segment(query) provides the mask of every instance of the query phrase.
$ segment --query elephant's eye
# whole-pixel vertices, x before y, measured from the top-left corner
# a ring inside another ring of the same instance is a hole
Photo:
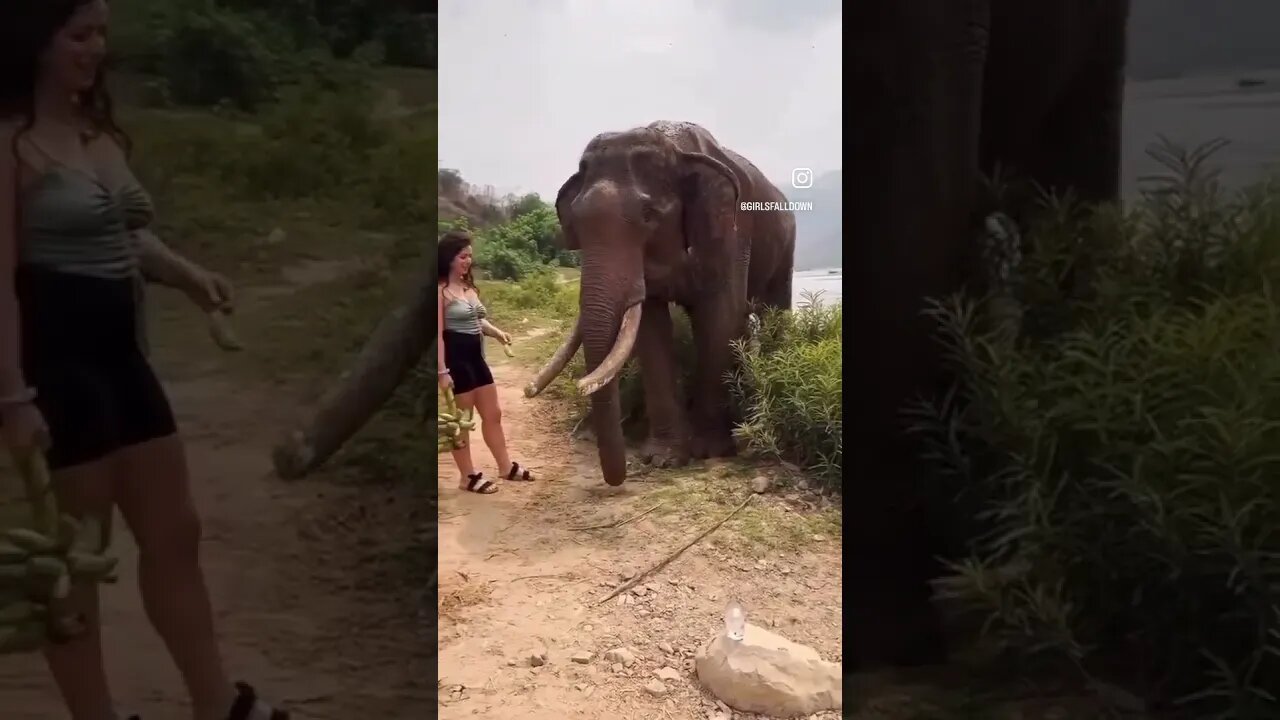
[[[659,213],[656,207],[651,202],[644,202],[641,208],[641,218],[644,223],[652,223],[657,221],[659,217]]]

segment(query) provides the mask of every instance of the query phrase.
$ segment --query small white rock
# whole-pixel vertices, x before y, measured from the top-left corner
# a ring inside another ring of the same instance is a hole
[[[571,657],[572,662],[580,664],[589,664],[593,657],[593,653],[586,651],[580,651],[574,653]]]
[[[666,681],[677,681],[681,679],[681,675],[679,671],[668,666],[660,669],[655,672],[655,676]]]
[[[645,690],[652,695],[657,696],[664,696],[667,692],[667,686],[661,681],[656,679],[650,681],[643,686]]]

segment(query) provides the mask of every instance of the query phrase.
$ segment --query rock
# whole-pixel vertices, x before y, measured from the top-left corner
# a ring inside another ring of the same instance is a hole
[[[668,655],[674,654],[674,649],[670,643],[663,641],[658,644],[658,649]]]
[[[760,494],[767,492],[772,485],[772,481],[769,477],[761,475],[753,478],[750,483],[752,491],[755,493]]]
[[[271,245],[276,245],[284,242],[287,238],[287,233],[282,228],[276,227],[268,235],[265,240],[266,244]]]
[[[681,679],[681,675],[679,671],[668,666],[655,671],[655,676],[666,681],[677,681]]]
[[[534,648],[527,653],[526,658],[527,662],[530,667],[538,667],[544,665],[547,659],[547,650],[544,648]]]
[[[652,695],[657,696],[664,696],[667,692],[667,686],[660,680],[654,680],[650,681],[643,686],[646,691]]]
[[[593,653],[586,651],[580,651],[574,653],[571,657],[572,662],[580,664],[589,664],[593,657]]]
[[[824,661],[814,649],[794,642],[747,622],[744,638],[736,643],[719,633],[700,649],[695,659],[696,676],[710,692],[735,710],[779,717],[791,717],[842,708],[841,664]]]
[[[624,668],[623,664],[619,662],[611,663],[610,670],[615,673],[621,673]]]
[[[627,667],[631,666],[637,659],[634,653],[626,648],[617,648],[607,651],[604,655],[604,659],[611,663],[619,663]]]

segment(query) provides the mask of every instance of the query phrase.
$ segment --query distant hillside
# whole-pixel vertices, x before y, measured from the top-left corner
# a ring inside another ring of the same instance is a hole
[[[1128,31],[1129,45],[1128,76],[1137,79],[1168,78],[1200,74],[1280,68],[1280,41],[1276,38],[1280,27],[1280,3],[1276,0],[1133,0]]]
[[[816,177],[811,188],[799,189],[792,187],[790,177],[774,183],[792,202],[812,202],[812,210],[796,212],[797,238],[795,257],[795,270],[842,267],[842,171],[832,171]]]

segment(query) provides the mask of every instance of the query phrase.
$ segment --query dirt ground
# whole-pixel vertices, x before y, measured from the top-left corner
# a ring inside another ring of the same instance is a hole
[[[701,644],[723,629],[722,612],[731,598],[743,603],[750,621],[817,649],[826,660],[841,658],[841,576],[838,513],[826,505],[828,524],[815,523],[822,500],[793,489],[761,494],[743,512],[635,588],[604,604],[596,604],[617,586],[667,556],[738,505],[749,492],[750,477],[773,471],[737,463],[715,463],[686,470],[634,474],[623,487],[609,488],[599,477],[594,444],[572,441],[553,400],[524,398],[521,390],[534,371],[512,360],[494,366],[512,458],[530,467],[539,480],[533,483],[504,483],[497,494],[479,495],[457,490],[458,471],[448,455],[439,459],[440,521],[439,717],[443,719],[516,717],[532,720],[659,718],[682,720],[755,718],[722,705],[702,690],[693,673],[693,655]],[[478,436],[473,439],[473,459],[488,478],[496,476],[495,462]],[[625,646],[638,658],[629,668],[605,660],[605,653]],[[574,529],[626,521],[655,507],[659,509],[614,528]],[[663,670],[662,693],[646,688]],[[545,664],[531,665],[530,655],[545,651]]]
[[[424,717],[433,693],[422,624],[405,611],[404,603],[372,590],[362,580],[369,542],[379,542],[366,528],[342,524],[343,513],[358,511],[378,497],[326,478],[326,473],[293,484],[276,479],[270,464],[270,446],[299,419],[299,408],[281,388],[248,386],[244,378],[231,376],[216,355],[211,361],[183,363],[157,362],[186,440],[195,497],[205,525],[202,556],[232,677],[253,683],[265,697],[291,707],[297,720],[337,720]],[[104,638],[109,676],[121,715],[137,712],[146,720],[188,720],[190,713],[181,680],[145,616],[136,585],[136,560],[131,538],[117,518],[114,553],[121,558],[119,583],[103,590]],[[36,656],[0,656],[0,716],[5,720],[53,720],[67,716],[42,660]],[[191,349],[207,352],[208,344],[198,344]]]

